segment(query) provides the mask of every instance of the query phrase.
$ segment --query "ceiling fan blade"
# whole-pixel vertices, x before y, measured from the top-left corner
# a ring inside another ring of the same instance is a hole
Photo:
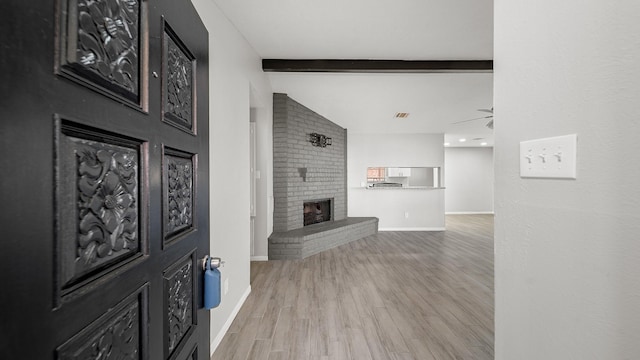
[[[454,122],[451,124],[458,124],[473,121],[483,119],[489,119],[493,117],[493,115],[489,115],[489,116],[480,117],[471,119],[465,120]]]

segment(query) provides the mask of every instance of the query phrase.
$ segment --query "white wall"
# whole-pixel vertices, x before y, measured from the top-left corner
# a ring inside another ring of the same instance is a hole
[[[256,209],[255,230],[254,253],[251,260],[264,261],[268,259],[268,237],[273,231],[273,134],[273,112],[272,103],[273,97],[271,92],[267,94],[258,95],[255,89],[252,92],[251,102],[256,118],[256,167],[259,177],[256,181]]]
[[[348,217],[371,216],[379,217],[379,230],[444,230],[444,190],[392,189],[367,190],[360,185],[366,182],[366,167],[444,167],[443,134],[353,134],[348,132],[347,141],[347,175],[348,197]],[[409,217],[404,217],[407,212]]]
[[[444,154],[445,164],[444,171],[445,201],[445,213],[493,213],[493,182],[494,176],[493,147],[447,147]]]
[[[495,224],[495,300],[496,360],[578,359],[638,359],[640,352],[640,23],[640,0],[596,1],[569,0],[561,1],[495,0],[495,165],[496,169]],[[519,141],[572,133],[578,134],[577,180],[523,179],[519,178]]]
[[[226,263],[221,270],[223,281],[229,281],[229,293],[223,294],[221,306],[211,311],[212,352],[218,344],[236,312],[250,291],[250,286],[249,177],[249,127],[250,107],[256,105],[252,104],[251,89],[254,97],[262,108],[257,115],[258,129],[271,122],[272,106],[271,89],[267,79],[261,69],[261,60],[253,50],[211,0],[192,0],[209,32],[210,60],[210,144],[211,160],[210,164],[211,190],[211,254],[222,258]],[[258,153],[270,151],[271,146],[260,139]],[[271,175],[262,170],[262,179],[269,179]]]

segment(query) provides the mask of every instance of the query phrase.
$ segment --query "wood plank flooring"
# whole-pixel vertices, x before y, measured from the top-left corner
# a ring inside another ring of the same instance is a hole
[[[451,215],[446,218],[448,231],[442,232],[382,232],[301,260],[257,262],[251,264],[251,281],[252,291],[211,360],[347,360],[399,360],[494,359],[493,215]]]

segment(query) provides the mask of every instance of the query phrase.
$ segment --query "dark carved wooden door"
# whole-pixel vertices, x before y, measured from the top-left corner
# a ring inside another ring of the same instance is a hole
[[[209,313],[202,308],[202,270],[200,261],[209,251],[208,58],[208,34],[190,0],[75,0],[41,1],[3,0],[0,6],[0,72],[0,96],[2,116],[0,120],[0,223],[0,359],[51,359],[207,359],[209,355]]]

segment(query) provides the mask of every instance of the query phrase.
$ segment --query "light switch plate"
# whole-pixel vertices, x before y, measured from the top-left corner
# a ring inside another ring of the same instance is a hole
[[[520,143],[520,176],[526,178],[549,178],[576,179],[577,138],[576,134],[525,141]]]

